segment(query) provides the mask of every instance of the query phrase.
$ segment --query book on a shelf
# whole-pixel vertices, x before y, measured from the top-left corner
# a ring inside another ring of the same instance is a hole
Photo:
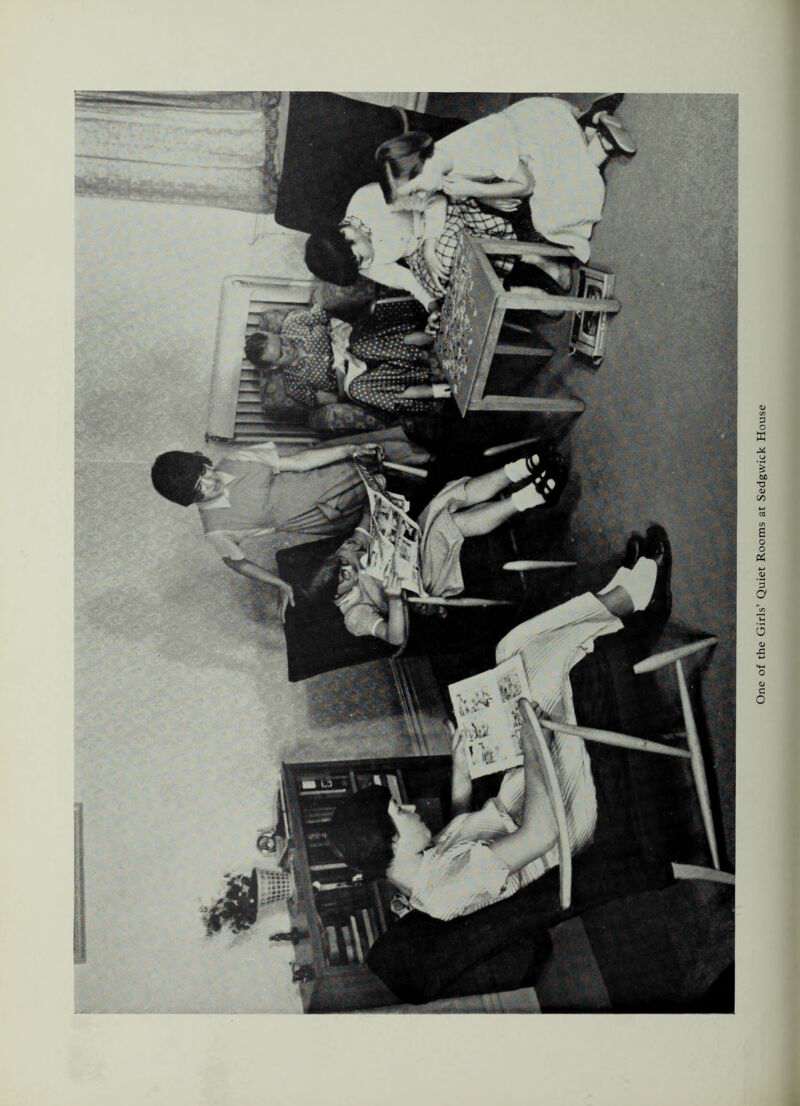
[[[342,865],[341,857],[326,843],[309,845],[307,850],[307,854],[310,866],[317,867],[328,864]]]
[[[348,923],[342,925],[337,929],[340,939],[343,943],[345,948],[346,962],[350,964],[358,962],[356,955],[352,932]]]
[[[470,775],[473,779],[518,766],[524,763],[519,739],[524,717],[518,700],[530,697],[530,691],[521,658],[515,655],[496,667],[450,685],[448,689],[457,723],[465,737]]]
[[[309,777],[299,781],[300,790],[303,794],[326,793],[346,793],[348,789],[349,778],[343,774],[333,776]]]
[[[364,963],[364,952],[356,918],[352,913],[349,919],[349,924],[352,937],[356,960],[359,963]]]
[[[397,775],[393,773],[376,772],[372,774],[371,781],[365,780],[362,786],[367,786],[370,781],[374,785],[386,787],[398,804],[403,802],[401,791]]]
[[[335,965],[343,962],[342,954],[340,949],[335,925],[326,925],[324,928],[325,942],[327,949],[327,957],[330,964]]]
[[[316,825],[327,824],[332,818],[335,808],[334,806],[317,806],[312,809],[308,809],[303,812],[303,820],[306,825]]]
[[[391,772],[385,775],[385,783],[396,803],[401,804],[404,802],[403,801],[397,776]]]
[[[352,879],[346,878],[334,879],[329,876],[320,880],[312,880],[312,886],[313,890],[318,893],[326,893],[324,892],[352,889],[354,885]]]
[[[359,911],[363,924],[366,935],[366,947],[367,951],[371,948],[375,941],[376,937],[376,933],[373,926],[369,908],[364,907]]]

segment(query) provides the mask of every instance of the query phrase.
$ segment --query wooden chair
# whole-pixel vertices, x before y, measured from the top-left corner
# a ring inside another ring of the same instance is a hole
[[[527,698],[520,701],[531,725],[548,795],[555,815],[558,833],[560,900],[562,909],[567,910],[571,905],[572,855],[567,826],[566,810],[555,767],[543,731],[576,736],[584,740],[652,754],[685,759],[689,761],[713,864],[712,868],[683,864],[672,864],[675,879],[704,879],[733,884],[734,875],[721,871],[708,784],[698,732],[682,661],[718,643],[718,637],[708,637],[654,655],[636,663],[632,670],[638,675],[654,672],[674,664],[676,672],[687,745],[682,747],[619,733],[561,722],[538,716]]]
[[[342,542],[338,537],[278,550],[276,557],[279,574],[295,589],[296,605],[288,607],[283,628],[286,642],[288,678],[292,683],[340,668],[380,659],[427,652],[429,647],[424,639],[436,629],[436,649],[441,650],[441,634],[438,627],[427,626],[424,633],[412,631],[410,641],[396,649],[375,638],[354,637],[346,630],[342,616],[328,597],[313,600],[305,597],[304,593],[313,574],[325,557],[334,552]],[[519,588],[512,584],[512,592],[518,591],[522,597],[518,600],[464,596],[447,599],[409,597],[410,608],[417,611],[427,606],[443,607],[452,611],[458,620],[460,611],[487,611],[486,618],[491,621],[490,611],[513,611],[524,600],[528,586],[527,571],[575,566],[571,561],[509,561],[502,564],[504,571],[517,573]],[[467,558],[472,568],[474,560],[489,561],[487,569],[491,579],[486,590],[500,590],[500,584],[493,572],[500,560],[486,555],[477,538],[472,544],[473,551]],[[497,640],[498,629],[485,629],[493,641]],[[506,551],[509,542],[498,537],[497,541]],[[516,545],[511,530],[510,549],[513,555]],[[453,640],[453,651],[458,651],[463,643]]]

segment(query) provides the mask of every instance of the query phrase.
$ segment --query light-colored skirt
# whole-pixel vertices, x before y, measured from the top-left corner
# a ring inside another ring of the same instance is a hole
[[[422,532],[420,544],[420,565],[423,586],[429,595],[445,598],[461,594],[464,584],[460,564],[460,554],[464,538],[453,517],[453,513],[464,507],[466,500],[466,485],[470,478],[463,477],[446,485],[431,501],[421,514],[418,521]]]
[[[524,161],[534,178],[534,192],[529,200],[534,228],[549,241],[566,247],[582,262],[588,261],[590,254],[590,240],[594,224],[601,219],[605,196],[605,184],[588,151],[584,132],[577,122],[578,109],[564,100],[550,97],[531,97],[510,106],[502,112],[515,134],[520,159]]]

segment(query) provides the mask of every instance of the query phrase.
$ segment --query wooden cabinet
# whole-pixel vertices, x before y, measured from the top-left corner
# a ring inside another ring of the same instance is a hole
[[[421,816],[435,833],[449,818],[450,756],[426,756],[284,764],[282,769],[281,800],[282,828],[289,843],[282,862],[292,868],[296,893],[290,904],[291,924],[307,934],[297,943],[295,966],[305,1012],[331,1012],[395,1005],[397,999],[365,963],[369,947],[395,919],[391,906],[394,891],[386,881],[369,881],[344,864],[327,844],[327,827],[337,802],[350,793],[378,782],[388,788],[399,802],[415,804]]]

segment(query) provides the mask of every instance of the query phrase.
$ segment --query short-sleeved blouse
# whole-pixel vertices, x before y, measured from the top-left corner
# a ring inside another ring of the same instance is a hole
[[[409,898],[410,906],[444,921],[473,912],[513,894],[528,882],[523,872],[512,873],[489,847],[492,842],[510,834],[518,827],[497,797],[488,801],[481,810],[460,815],[451,821],[439,835],[433,845],[424,852]]]
[[[352,197],[348,205],[345,217],[363,225],[369,232],[374,254],[370,267],[361,270],[363,275],[379,283],[392,287],[405,289],[424,305],[428,304],[432,298],[431,294],[422,286],[410,270],[399,265],[399,260],[410,257],[421,247],[423,240],[427,235],[425,219],[421,212],[400,210],[387,205],[380,187],[376,182],[360,188]]]
[[[576,119],[577,109],[566,100],[547,96],[532,96],[516,102],[501,112],[470,124],[437,141],[437,148],[447,153],[453,162],[452,175],[485,180],[497,177],[505,181],[512,177],[520,160],[525,163],[534,180],[534,189],[529,201],[534,228],[549,241],[565,246],[582,262],[590,257],[590,240],[594,224],[601,219],[605,195],[604,181],[588,150],[586,136]]]
[[[366,499],[364,486],[352,462],[341,462],[302,472],[280,472],[280,456],[272,442],[235,451],[214,466],[227,477],[222,502],[212,501],[207,505],[198,504],[200,516],[207,537],[223,557],[240,560],[245,556],[239,547],[244,540],[280,532],[303,534],[313,538],[349,534],[360,518]]]

